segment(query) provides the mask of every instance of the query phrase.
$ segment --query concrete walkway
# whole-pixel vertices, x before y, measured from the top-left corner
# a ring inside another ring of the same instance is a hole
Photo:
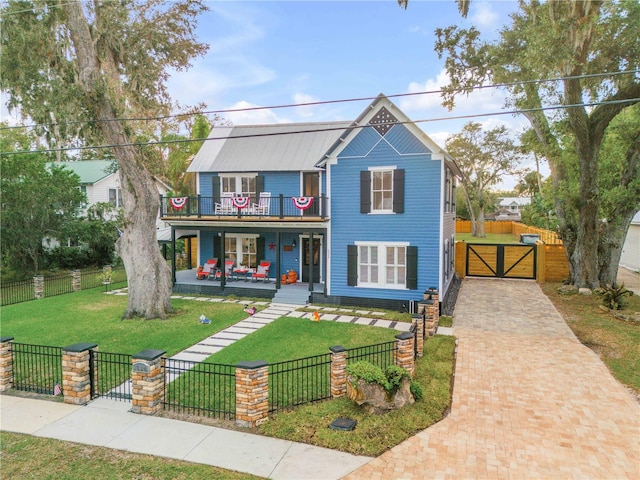
[[[337,479],[368,462],[372,458],[352,455],[332,450],[294,442],[165,418],[129,413],[130,403],[101,399],[95,400],[85,406],[75,406],[62,403],[5,395],[0,395],[0,418],[2,430],[146,454],[204,464],[247,473],[270,479],[291,480],[315,479],[320,480]]]
[[[640,479],[640,407],[624,387],[615,380],[595,353],[580,343],[536,283],[529,281],[466,278],[463,282],[454,313],[454,334],[459,338],[451,414],[441,422],[409,439],[346,477],[346,479],[529,479]]]

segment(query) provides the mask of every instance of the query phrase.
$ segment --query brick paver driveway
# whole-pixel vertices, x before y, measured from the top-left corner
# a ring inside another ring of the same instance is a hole
[[[613,378],[594,352],[579,343],[559,314],[535,282],[526,280],[464,279],[455,310],[454,333],[459,339],[451,415],[441,422],[409,439],[346,477],[350,479],[485,478],[534,479],[640,479],[640,407],[624,387]]]

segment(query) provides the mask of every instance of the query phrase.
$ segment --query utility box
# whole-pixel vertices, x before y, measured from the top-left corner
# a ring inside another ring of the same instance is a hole
[[[528,245],[535,245],[540,239],[540,235],[536,234],[521,234],[520,237],[520,243]]]

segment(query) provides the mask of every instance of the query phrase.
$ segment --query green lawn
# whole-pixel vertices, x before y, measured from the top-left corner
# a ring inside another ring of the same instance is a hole
[[[515,244],[519,243],[519,239],[515,235],[509,234],[505,234],[487,233],[485,238],[475,237],[470,233],[456,233],[456,241],[464,241],[468,243],[488,243],[486,244],[497,243],[502,244],[506,243],[511,244]]]
[[[111,480],[140,479],[150,480],[154,479],[209,480],[249,480],[261,478],[255,476],[188,462],[88,445],[84,445],[14,433],[0,432],[0,439],[2,446],[2,461],[0,476],[7,479],[89,479]]]
[[[218,331],[236,323],[246,316],[242,304],[204,302],[177,299],[171,300],[176,313],[166,320],[122,320],[121,316],[127,305],[127,296],[106,295],[103,288],[99,288],[2,307],[2,336],[13,336],[15,342],[64,347],[71,344],[82,342],[97,343],[101,351],[118,353],[133,354],[145,349],[166,350],[168,355],[172,355]],[[199,324],[201,313],[211,319],[211,324]]]
[[[259,330],[227,347],[207,359],[208,362],[230,365],[234,365],[239,361],[246,361],[263,360],[272,363],[329,353],[329,347],[337,345],[349,348],[393,341],[395,336],[401,332],[386,328],[325,321],[316,322],[306,319],[283,317],[267,325]]]

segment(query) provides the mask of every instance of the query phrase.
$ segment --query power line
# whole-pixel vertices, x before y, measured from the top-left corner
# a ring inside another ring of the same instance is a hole
[[[370,125],[353,125],[346,127],[342,126],[328,128],[281,132],[274,132],[258,134],[240,135],[232,137],[224,137],[189,139],[163,140],[144,142],[134,142],[93,146],[85,146],[54,148],[39,150],[27,150],[7,152],[0,152],[0,155],[11,155],[35,153],[48,153],[70,151],[97,150],[119,147],[164,145],[223,140],[229,140],[287,135],[320,132],[369,128],[374,128]],[[402,124],[414,124],[450,120],[455,120],[506,115],[514,115],[551,110],[560,110],[577,107],[586,107],[632,103],[640,101],[640,96],[636,98],[577,104],[552,106],[475,114],[441,117],[401,122],[390,122],[389,125]],[[221,126],[216,128],[234,128]]]
[[[81,124],[120,121],[124,122],[131,121],[155,121],[199,115],[232,113],[265,110],[273,110],[289,108],[316,106],[344,103],[349,103],[375,100],[378,97],[356,97],[354,98],[340,99],[311,102],[249,107],[230,109],[208,110],[186,113],[181,113],[150,117],[126,117],[107,119],[96,119],[77,121],[42,123],[44,124],[21,125],[4,127],[0,127],[0,131],[5,130]],[[503,88],[521,85],[558,82],[566,80],[595,78],[600,77],[614,77],[619,75],[634,74],[640,73],[639,69],[616,72],[585,74],[536,80],[528,80],[476,86],[470,89],[464,88],[453,89],[452,92],[463,92],[469,90],[473,91],[492,88]],[[435,90],[386,95],[387,98],[396,98],[436,94],[443,94],[444,88]]]

